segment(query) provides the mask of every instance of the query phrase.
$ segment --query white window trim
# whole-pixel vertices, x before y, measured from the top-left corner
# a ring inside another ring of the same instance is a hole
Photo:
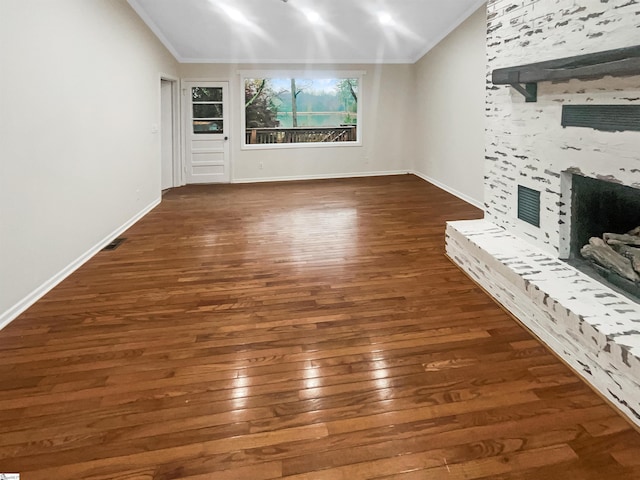
[[[363,78],[367,71],[361,70],[319,70],[238,70],[240,86],[239,90],[240,94],[241,150],[289,149],[306,148],[327,148],[362,147],[363,115]],[[357,140],[353,142],[339,142],[325,143],[319,142],[276,144],[247,144],[246,140],[245,93],[245,80],[252,78],[331,78],[357,78],[359,83],[357,121]]]

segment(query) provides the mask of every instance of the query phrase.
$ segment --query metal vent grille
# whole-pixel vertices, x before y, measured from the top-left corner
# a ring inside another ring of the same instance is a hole
[[[110,251],[115,250],[119,245],[127,239],[123,237],[118,237],[110,242],[108,245],[103,248],[103,251]]]
[[[518,184],[518,218],[534,226],[539,227],[540,225],[540,192]]]
[[[586,127],[604,131],[640,131],[640,105],[563,105],[562,112],[562,119],[561,123],[563,127],[571,126],[580,127]]]

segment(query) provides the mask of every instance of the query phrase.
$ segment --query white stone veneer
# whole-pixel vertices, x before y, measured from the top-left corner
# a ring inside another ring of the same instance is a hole
[[[585,128],[561,127],[562,105],[590,105],[603,104],[640,105],[640,75],[621,78],[607,77],[590,81],[574,80],[557,83],[538,82],[538,102],[529,104],[511,86],[491,84],[491,71],[495,69],[631,46],[640,45],[640,0],[490,0],[488,4],[487,57],[487,85],[485,184],[484,201],[486,218],[552,254],[561,255],[570,206],[569,190],[562,180],[571,172],[594,178],[605,178],[627,186],[640,188],[640,131],[606,132]],[[517,218],[517,184],[542,192],[540,228],[533,227]]]

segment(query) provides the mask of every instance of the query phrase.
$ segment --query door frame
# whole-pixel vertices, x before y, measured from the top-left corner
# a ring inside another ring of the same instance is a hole
[[[182,140],[181,135],[181,122],[180,82],[180,78],[160,72],[158,85],[159,111],[158,115],[161,120],[162,112],[162,93],[161,89],[162,81],[170,82],[171,86],[172,100],[172,135],[173,139],[172,163],[173,176],[172,187],[176,187],[184,185],[184,179],[182,175],[182,165],[183,161],[181,151]],[[160,151],[158,157],[161,162],[161,143],[159,146]],[[160,127],[159,131],[161,135],[161,122],[159,122]]]
[[[189,121],[187,109],[191,108],[191,101],[186,97],[188,88],[187,83],[209,82],[225,83],[227,86],[228,97],[225,104],[229,127],[227,131],[229,145],[228,152],[229,178],[228,183],[234,183],[232,154],[233,148],[233,136],[231,128],[233,124],[233,109],[231,108],[233,95],[232,92],[232,82],[227,78],[223,79],[207,78],[182,78],[180,81],[180,97],[181,101],[180,122],[182,134],[181,139],[181,156],[182,158],[180,170],[181,185],[186,185],[186,165],[188,153],[187,148],[192,126]]]

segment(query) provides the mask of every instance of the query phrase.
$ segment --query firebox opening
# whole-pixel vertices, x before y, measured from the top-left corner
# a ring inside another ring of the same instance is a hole
[[[616,273],[616,266],[607,265],[605,268],[596,261],[584,259],[580,251],[594,236],[602,240],[604,233],[625,234],[640,226],[640,190],[608,181],[590,178],[574,174],[572,180],[570,233],[570,252],[568,263],[619,292],[640,303],[640,272],[636,266],[634,274],[633,261],[622,259],[629,263],[627,279],[623,273]],[[620,247],[613,244],[614,250],[620,251]],[[639,247],[633,244],[632,249]]]
[[[574,174],[572,178],[572,202],[571,217],[570,258],[581,258],[580,249],[589,242],[590,237],[602,237],[603,233],[625,233],[640,225],[640,190],[607,181],[590,178]]]

